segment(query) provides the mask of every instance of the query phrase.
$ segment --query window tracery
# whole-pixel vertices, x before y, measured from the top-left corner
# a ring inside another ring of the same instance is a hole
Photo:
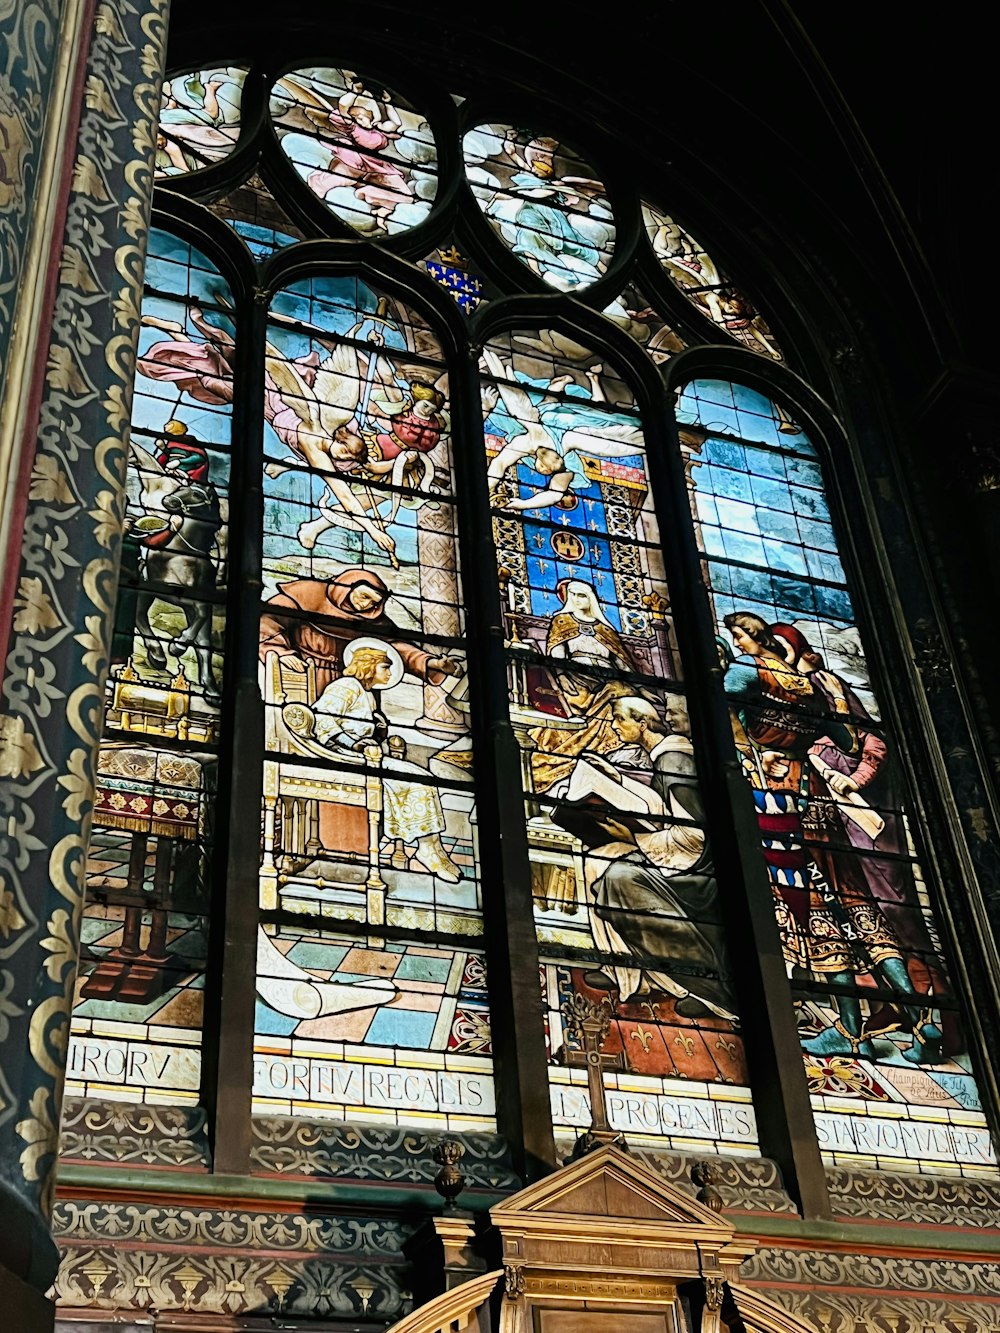
[[[437,190],[437,151],[428,122],[391,90],[350,70],[306,67],[286,74],[272,86],[268,108],[282,149],[297,173],[336,216],[362,235],[376,238],[407,230],[427,218]]]
[[[673,214],[636,196],[623,211],[580,131],[522,129],[430,95],[420,110],[369,74],[303,63],[273,79],[235,66],[172,75],[161,123],[163,184],[210,208],[248,248],[267,309],[231,293],[184,236],[201,227],[212,254],[227,250],[219,228],[187,202],[150,252],[130,482],[139,550],[126,549],[90,877],[91,967],[74,1017],[74,1050],[125,1042],[127,1075],[78,1078],[77,1086],[136,1099],[198,1098],[197,1056],[188,1049],[183,1083],[145,1081],[187,1016],[190,1048],[205,954],[185,942],[211,928],[212,796],[219,766],[258,756],[261,814],[257,913],[254,1110],[465,1130],[497,1124],[490,1000],[510,991],[494,932],[514,860],[530,887],[538,1009],[515,1017],[541,1049],[558,1143],[589,1123],[588,1083],[566,1015],[576,996],[609,1004],[603,1075],[610,1124],[641,1145],[759,1152],[728,899],[744,891],[730,861],[717,868],[713,841],[733,824],[705,784],[724,759],[699,727],[710,692],[688,590],[698,575],[675,529],[690,521],[718,634],[718,664],[756,819],[793,992],[820,1146],[827,1160],[936,1171],[996,1172],[907,803],[875,701],[814,446],[782,393],[751,389],[795,349]],[[221,702],[250,646],[260,668],[261,734],[235,734]],[[654,377],[689,348],[716,346],[721,370],[683,382],[675,410]],[[227,573],[234,559],[261,599],[225,641],[224,607],[244,592]],[[235,375],[244,403],[239,492],[228,490]],[[184,537],[193,576],[157,569],[160,544]],[[213,492],[199,530],[181,487]],[[228,507],[239,507],[244,547],[227,557]],[[253,839],[258,820],[242,809],[229,837]],[[249,88],[262,115],[242,126],[241,94]],[[516,739],[513,766],[498,755],[501,728]],[[253,341],[237,370],[239,320]],[[112,818],[116,800],[153,811]]]

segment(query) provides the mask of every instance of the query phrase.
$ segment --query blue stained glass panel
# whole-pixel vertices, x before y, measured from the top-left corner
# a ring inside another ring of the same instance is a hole
[[[244,240],[255,259],[265,259],[281,248],[296,243],[298,238],[273,228],[261,226],[235,218],[230,225]]]

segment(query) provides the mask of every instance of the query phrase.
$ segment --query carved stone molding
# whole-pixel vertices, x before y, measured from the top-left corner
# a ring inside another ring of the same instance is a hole
[[[720,1276],[706,1276],[704,1280],[705,1294],[705,1303],[709,1310],[717,1311],[722,1308],[724,1296],[724,1282]]]
[[[961,1301],[871,1296],[822,1291],[760,1288],[761,1292],[777,1304],[804,1319],[821,1333],[906,1333],[995,1333],[1000,1327],[1000,1307],[980,1300]]]
[[[201,1314],[396,1318],[405,1312],[409,1295],[402,1246],[408,1232],[394,1219],[322,1214],[58,1200],[52,1222],[62,1257],[55,1288],[61,1309],[158,1311],[195,1310]]]
[[[113,1162],[156,1168],[164,1167],[207,1170],[210,1165],[205,1112],[199,1108],[159,1107],[67,1097],[64,1102],[60,1134],[60,1159],[64,1162]]]
[[[775,1163],[765,1158],[736,1158],[718,1157],[711,1159],[712,1188],[721,1198],[723,1211],[735,1211],[798,1214],[794,1204],[784,1189]],[[636,1149],[633,1154],[663,1178],[696,1198],[696,1183],[692,1178],[692,1172],[705,1161],[705,1157],[664,1153],[647,1149]]]
[[[893,1220],[978,1230],[1000,1230],[1000,1182],[952,1178],[853,1171],[842,1168],[827,1168],[826,1177],[833,1213],[838,1219],[877,1220]]]
[[[816,1290],[835,1290],[839,1287],[908,1292],[917,1295],[971,1299],[990,1297],[1000,1299],[1000,1265],[984,1262],[962,1262],[949,1257],[921,1257],[838,1252],[815,1249],[789,1250],[771,1247],[760,1249],[744,1262],[740,1280],[764,1287],[774,1283],[798,1285]]]
[[[968,488],[975,493],[984,494],[1000,490],[1000,449],[991,441],[980,441],[973,438],[969,440],[968,452],[962,463],[961,471]]]
[[[524,1291],[524,1277],[523,1266],[517,1265],[505,1264],[503,1269],[505,1297],[510,1300],[516,1300],[522,1296]]]
[[[845,381],[853,385],[861,384],[863,378],[862,369],[862,356],[857,347],[849,343],[842,342],[835,346],[831,354],[831,360]]]
[[[76,1309],[143,1312],[196,1311],[201,1315],[247,1315],[298,1318],[394,1319],[406,1312],[409,1294],[399,1286],[399,1270],[382,1265],[341,1264],[327,1258],[277,1259],[249,1254],[200,1254],[148,1249],[124,1249],[116,1246],[85,1247],[65,1246],[55,1288],[58,1307],[64,1316]]]
[[[129,1244],[182,1249],[188,1254],[196,1247],[278,1251],[305,1257],[313,1254],[346,1256],[371,1262],[401,1263],[402,1247],[411,1230],[395,1219],[325,1213],[285,1212],[266,1210],[123,1203],[69,1199],[58,1199],[53,1214],[54,1236],[62,1246]]]
[[[251,1165],[255,1174],[346,1179],[432,1185],[441,1167],[433,1152],[444,1138],[459,1141],[465,1150],[461,1163],[467,1189],[476,1187],[508,1192],[520,1187],[520,1182],[512,1170],[506,1143],[500,1136],[481,1134],[426,1134],[403,1128],[382,1128],[313,1122],[294,1117],[254,1117]]]
[[[937,627],[929,620],[919,620],[914,626],[911,636],[915,664],[925,688],[929,693],[949,686],[953,681],[951,657],[943,637]]]

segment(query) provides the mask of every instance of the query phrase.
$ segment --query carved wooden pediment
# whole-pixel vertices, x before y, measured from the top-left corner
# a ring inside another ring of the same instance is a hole
[[[606,1228],[609,1219],[638,1223],[649,1222],[688,1236],[694,1230],[720,1244],[733,1240],[735,1228],[724,1218],[663,1179],[637,1159],[608,1144],[525,1189],[491,1209],[493,1224],[501,1229],[527,1223],[527,1219],[595,1217]]]
[[[631,1278],[678,1282],[708,1274],[722,1278],[732,1277],[751,1247],[737,1240],[732,1224],[665,1181],[647,1167],[613,1146],[605,1146],[531,1186],[491,1210],[492,1224],[500,1234],[505,1265],[524,1267],[526,1279],[533,1270],[583,1273],[588,1281]]]
[[[480,1333],[722,1333],[728,1326],[758,1333],[810,1333],[808,1327],[755,1294],[748,1297],[745,1322],[733,1298],[741,1262],[756,1249],[722,1216],[662,1179],[645,1165],[614,1146],[605,1146],[584,1156],[492,1208],[487,1247],[502,1254],[502,1294],[476,1305],[470,1298],[495,1282],[495,1273],[458,1286],[423,1308],[430,1322],[417,1312],[397,1326],[398,1333],[452,1333],[458,1330]],[[469,1220],[463,1224],[471,1246],[475,1228]],[[446,1238],[453,1249],[456,1242],[451,1225]]]

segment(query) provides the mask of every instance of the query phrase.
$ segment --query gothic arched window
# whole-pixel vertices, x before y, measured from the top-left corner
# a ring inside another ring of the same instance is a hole
[[[831,470],[841,428],[798,375],[794,344],[681,222],[652,180],[624,181],[558,118],[472,107],[384,72],[302,64],[286,71],[239,65],[179,71],[167,80],[157,148],[161,189],[147,267],[133,422],[124,549],[68,1087],[147,1103],[204,1102],[213,1118],[216,1150],[237,1160],[251,1125],[292,1117],[504,1134],[525,1158],[563,1155],[593,1119],[639,1147],[774,1156],[792,1174],[809,1157],[917,1171],[996,1172],[948,965],[921,828],[872,643],[879,596],[856,575],[867,556],[848,481]],[[816,1139],[800,1146],[811,1100]]]

